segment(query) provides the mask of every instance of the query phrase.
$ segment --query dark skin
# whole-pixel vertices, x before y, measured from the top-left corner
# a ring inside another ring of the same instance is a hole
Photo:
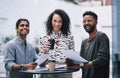
[[[89,39],[91,39],[94,38],[97,35],[98,31],[97,32],[96,25],[97,25],[97,20],[94,19],[94,17],[90,15],[86,15],[83,17],[83,26],[86,32],[88,32],[89,35]],[[81,66],[76,64],[71,64],[71,63],[73,63],[73,60],[69,58],[66,59],[66,64],[67,64],[67,67],[68,69],[92,68],[93,67],[93,64],[92,61],[89,61],[88,63],[84,64],[84,66]],[[70,62],[70,61],[72,61]],[[69,64],[70,63],[70,64]]]
[[[77,64],[73,64],[73,60],[68,58],[67,57],[65,62],[67,65],[67,69],[71,69],[78,70],[80,69],[80,66]]]
[[[29,33],[29,29],[28,22],[26,21],[21,21],[19,25],[18,24],[18,28],[16,28],[17,33],[18,37],[25,41],[26,41],[26,38]],[[31,70],[35,69],[35,68],[37,65],[37,63],[33,62],[31,62],[27,64],[22,65],[24,66],[22,67],[26,70],[30,69]],[[21,65],[19,64],[13,64],[12,69],[15,71],[19,70]]]
[[[42,67],[45,67],[46,65],[47,60],[45,61],[41,64],[38,66]]]

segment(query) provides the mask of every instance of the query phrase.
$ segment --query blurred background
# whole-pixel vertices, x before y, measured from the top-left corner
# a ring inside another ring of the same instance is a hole
[[[5,44],[10,40],[16,36],[15,26],[17,19],[22,18],[27,18],[30,22],[30,34],[28,35],[28,39],[33,46],[38,45],[39,45],[39,37],[45,35],[45,23],[50,13],[56,9],[62,9],[66,11],[66,12],[69,16],[71,20],[71,29],[73,36],[74,34],[75,46],[75,51],[79,53],[82,40],[88,37],[88,35],[84,30],[82,24],[82,14],[86,11],[90,10],[93,11],[98,14],[98,30],[101,31],[105,32],[108,36],[110,40],[110,50],[112,53],[112,11],[111,0],[0,0],[0,39],[0,68],[1,66],[0,73],[0,78],[5,78],[5,72],[3,60],[3,55],[2,50]],[[73,78],[80,78],[81,76],[81,69],[80,71],[73,73]],[[112,78],[112,63],[111,61],[110,68],[110,78]]]

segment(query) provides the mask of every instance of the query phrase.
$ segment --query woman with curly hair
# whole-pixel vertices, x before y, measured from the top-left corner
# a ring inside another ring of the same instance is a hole
[[[40,40],[40,50],[41,54],[44,53],[48,53],[50,54],[50,58],[47,60],[52,59],[53,59],[57,62],[55,63],[64,64],[65,62],[65,57],[61,52],[61,50],[74,50],[75,48],[73,36],[71,34],[70,30],[70,26],[71,24],[70,19],[68,15],[64,10],[60,9],[57,9],[53,11],[49,16],[46,23],[46,36],[41,37]],[[60,78],[72,78],[72,74],[70,73],[66,73],[64,74],[57,74],[57,77]],[[49,51],[50,44],[48,40],[51,39],[51,38],[55,40],[54,50],[53,48],[52,52],[50,49]]]

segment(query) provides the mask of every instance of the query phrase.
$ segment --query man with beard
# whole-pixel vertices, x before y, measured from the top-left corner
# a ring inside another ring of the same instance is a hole
[[[35,50],[32,46],[27,40],[26,38],[29,33],[29,21],[26,19],[20,18],[22,19],[18,19],[18,21],[16,23],[16,28],[17,36],[6,44],[4,48],[5,57],[4,58],[6,73],[6,78],[33,78],[32,75],[33,74],[28,74],[17,72],[19,70],[26,70],[31,69],[31,70],[35,68],[37,64],[34,62],[33,62],[36,58]]]
[[[89,38],[86,39],[82,41],[81,49],[80,53],[80,57],[81,56],[87,60],[88,60],[88,63],[78,65],[74,65],[67,68],[75,69],[77,69],[81,68],[82,70],[82,78],[109,78],[109,61],[110,57],[109,46],[109,40],[106,34],[102,32],[97,30],[97,22],[98,18],[97,14],[93,13],[95,12],[90,11],[86,11],[83,15],[83,26],[85,30],[89,35]],[[70,62],[70,59],[67,59],[66,61],[67,65],[69,60]],[[68,67],[70,65],[69,63]]]

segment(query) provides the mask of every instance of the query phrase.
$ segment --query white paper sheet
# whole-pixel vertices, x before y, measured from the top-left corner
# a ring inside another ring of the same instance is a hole
[[[39,65],[41,64],[51,56],[48,54],[42,54],[42,56],[41,54],[35,62]]]
[[[69,58],[73,60],[75,64],[85,63],[88,62],[87,60],[83,58],[76,52],[72,50],[62,50],[61,52],[67,57],[65,58]]]
[[[66,68],[68,66],[65,64],[57,64],[56,63],[55,68]],[[48,69],[48,64],[46,66]]]

